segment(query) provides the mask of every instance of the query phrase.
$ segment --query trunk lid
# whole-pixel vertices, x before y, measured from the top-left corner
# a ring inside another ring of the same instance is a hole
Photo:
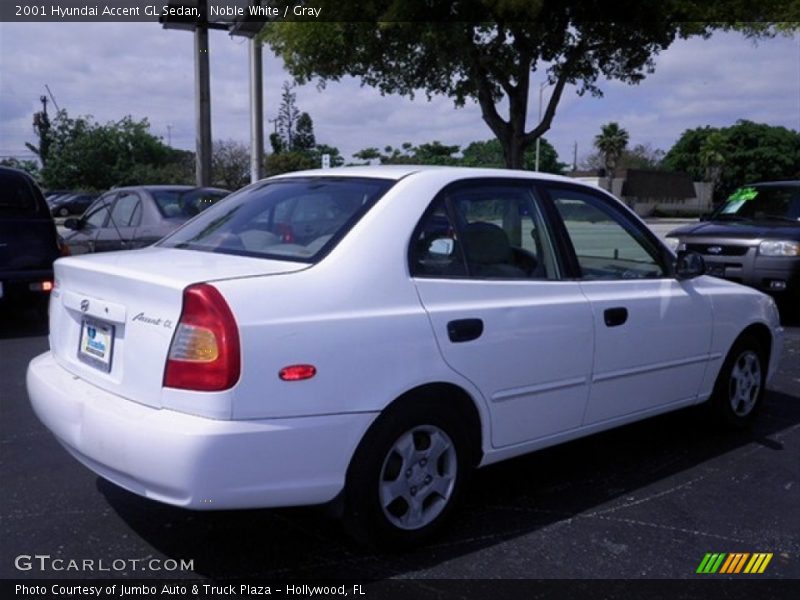
[[[55,263],[56,287],[52,295],[50,310],[50,347],[57,361],[70,372],[108,391],[137,402],[156,407],[162,407],[163,375],[170,344],[181,313],[184,288],[194,283],[287,273],[307,268],[306,264],[185,250],[153,247],[140,250],[116,252],[61,259]]]

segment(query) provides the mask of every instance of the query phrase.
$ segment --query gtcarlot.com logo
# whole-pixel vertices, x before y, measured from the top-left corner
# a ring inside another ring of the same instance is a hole
[[[773,557],[773,553],[707,553],[696,570],[697,574],[763,574]]]

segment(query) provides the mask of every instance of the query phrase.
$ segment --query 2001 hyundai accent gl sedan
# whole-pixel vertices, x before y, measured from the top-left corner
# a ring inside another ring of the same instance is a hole
[[[783,335],[773,301],[758,291],[702,275],[702,258],[688,253],[677,260],[631,211],[603,191],[561,177],[523,172],[401,166],[353,168],[295,173],[257,182],[215,205],[154,246],[138,251],[59,259],[50,308],[50,351],[32,360],[26,380],[35,413],[74,457],[101,476],[139,495],[186,508],[218,509],[337,503],[350,530],[363,540],[385,545],[406,546],[434,532],[448,516],[472,468],[707,400],[718,421],[740,427],[752,421],[779,357]]]

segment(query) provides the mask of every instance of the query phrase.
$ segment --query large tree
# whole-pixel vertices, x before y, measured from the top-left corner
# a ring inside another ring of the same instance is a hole
[[[327,15],[336,15],[337,22],[277,22],[264,28],[261,38],[273,48],[299,83],[315,79],[322,83],[351,75],[385,93],[447,95],[459,106],[472,99],[479,104],[483,119],[502,145],[506,165],[511,168],[523,168],[525,150],[550,128],[565,87],[574,83],[579,94],[602,95],[598,82],[601,77],[636,84],[654,69],[654,57],[677,38],[709,34],[712,30],[777,17],[789,22],[798,12],[796,0],[768,0],[758,3],[725,0],[709,3],[702,0],[620,0],[612,4],[598,0],[381,0],[349,4],[334,0],[318,0],[315,4]],[[535,72],[550,85],[547,104],[538,123],[528,124],[530,82]],[[775,35],[774,27],[761,24],[747,27],[748,35]],[[507,114],[501,115],[501,104],[506,103]]]
[[[800,133],[783,127],[756,123],[744,119],[731,126],[723,128],[702,127],[685,131],[666,155],[664,161],[665,166],[671,170],[688,172],[696,180],[705,180],[714,174],[708,167],[720,166],[715,197],[719,200],[725,198],[738,187],[750,183],[764,181],[800,178]],[[716,152],[721,156],[715,157]]]

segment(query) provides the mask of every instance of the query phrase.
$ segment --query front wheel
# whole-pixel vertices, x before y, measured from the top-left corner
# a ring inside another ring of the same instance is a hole
[[[751,336],[744,336],[735,343],[728,355],[718,377],[713,393],[711,405],[714,418],[722,426],[733,429],[740,429],[750,425],[755,418],[761,406],[764,393],[767,367],[766,355],[758,341]]]
[[[439,529],[452,511],[471,466],[469,440],[455,410],[446,411],[440,406],[423,402],[412,401],[406,405],[395,407],[382,415],[364,437],[354,457],[348,472],[344,521],[350,533],[359,540],[375,547],[398,550],[419,543]]]

